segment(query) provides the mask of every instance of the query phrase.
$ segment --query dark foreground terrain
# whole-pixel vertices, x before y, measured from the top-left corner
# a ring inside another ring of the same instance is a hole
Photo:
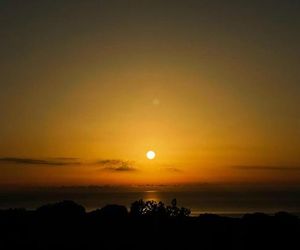
[[[245,215],[241,218],[231,218],[208,214],[204,214],[197,217],[190,217],[190,210],[183,208],[178,208],[175,199],[170,206],[166,206],[162,203],[138,201],[133,203],[129,212],[124,206],[114,205],[108,205],[100,209],[87,213],[83,207],[71,201],[67,201],[43,206],[34,211],[28,211],[24,209],[18,209],[0,210],[0,249],[127,249],[261,249],[300,249],[300,221],[297,217],[287,213],[280,212],[272,216],[258,213]]]

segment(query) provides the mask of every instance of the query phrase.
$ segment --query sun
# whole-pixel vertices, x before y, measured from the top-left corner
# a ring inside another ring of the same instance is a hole
[[[154,151],[151,150],[146,153],[146,157],[150,160],[154,159],[156,155]]]

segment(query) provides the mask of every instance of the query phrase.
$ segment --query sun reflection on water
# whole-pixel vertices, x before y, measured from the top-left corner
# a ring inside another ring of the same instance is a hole
[[[158,202],[161,200],[159,195],[157,191],[155,190],[149,190],[145,191],[145,193],[143,199],[146,201],[152,200]]]

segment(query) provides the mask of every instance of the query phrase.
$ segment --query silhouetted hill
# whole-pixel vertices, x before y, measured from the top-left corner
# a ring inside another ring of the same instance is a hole
[[[83,206],[79,205],[72,201],[66,200],[64,201],[52,204],[48,204],[40,207],[36,210],[36,214],[39,216],[48,217],[70,217],[83,216],[85,213],[85,209]]]
[[[129,212],[125,206],[115,205],[109,205],[91,212],[86,212],[82,206],[70,201],[66,201],[45,205],[33,211],[22,209],[16,209],[0,210],[0,249],[137,249],[270,249],[274,248],[285,249],[299,249],[300,223],[299,218],[286,212],[279,212],[272,216],[260,213],[247,214],[240,218],[232,218],[209,214],[203,214],[197,217],[191,217],[189,209],[177,207],[177,203],[174,198],[170,206],[165,206],[162,202],[146,201],[140,200],[133,203]]]

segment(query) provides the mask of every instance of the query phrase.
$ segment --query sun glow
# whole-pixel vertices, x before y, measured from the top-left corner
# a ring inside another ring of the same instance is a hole
[[[156,155],[154,151],[151,150],[146,153],[146,157],[150,160],[154,159]]]

